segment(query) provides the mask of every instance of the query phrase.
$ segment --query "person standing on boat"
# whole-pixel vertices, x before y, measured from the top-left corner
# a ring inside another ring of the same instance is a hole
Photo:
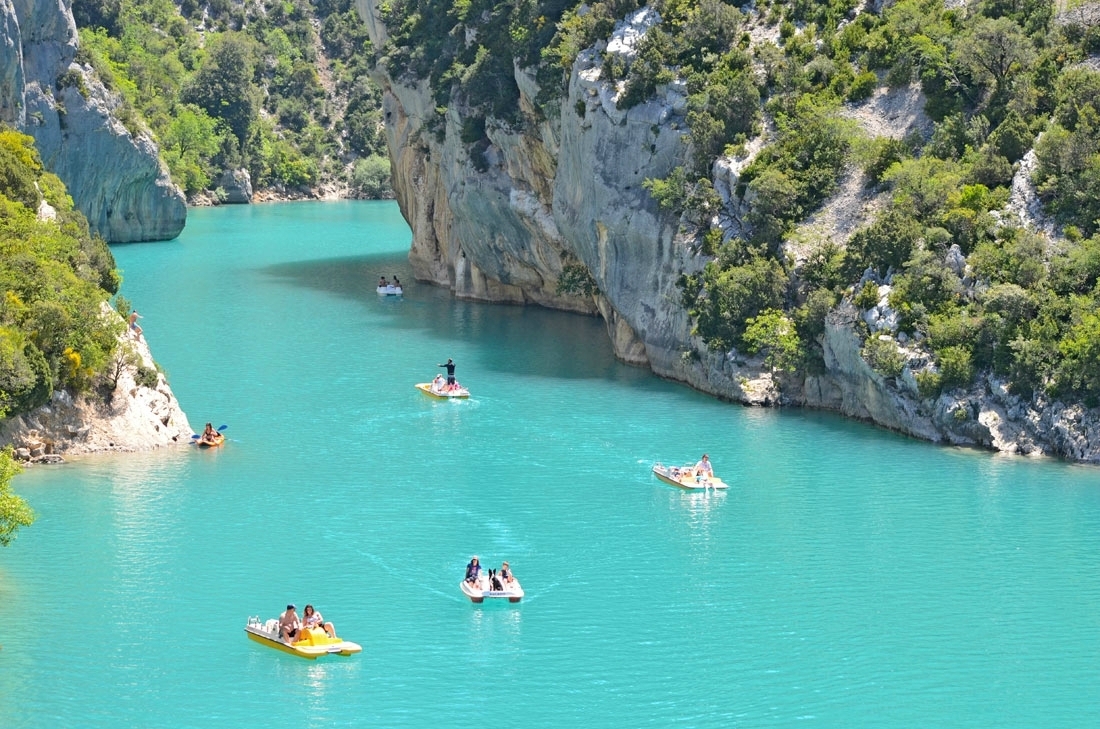
[[[285,612],[280,615],[279,620],[279,624],[280,638],[288,644],[292,643],[298,638],[301,626],[294,604],[288,604]]]
[[[465,581],[475,586],[479,580],[481,568],[479,562],[478,556],[474,555],[466,568],[466,572]]]
[[[447,386],[453,386],[456,384],[455,374],[455,365],[452,359],[448,358],[447,363],[438,365],[436,366],[445,368],[447,372]]]

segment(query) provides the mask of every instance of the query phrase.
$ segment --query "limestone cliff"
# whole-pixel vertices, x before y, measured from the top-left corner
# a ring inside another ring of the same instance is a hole
[[[145,134],[132,135],[113,114],[119,101],[103,87],[91,70],[74,61],[79,40],[68,4],[54,0],[0,0],[0,120],[34,137],[45,168],[59,176],[94,231],[111,243],[164,240],[176,237],[185,225],[186,209],[183,194],[170,180],[166,169],[159,162],[154,142]]]
[[[66,391],[55,391],[49,403],[28,414],[0,421],[0,445],[13,444],[18,458],[34,461],[60,460],[61,456],[110,451],[141,451],[165,446],[190,444],[193,430],[162,373],[157,371],[145,338],[128,331],[119,339],[122,354],[115,388],[104,397],[75,396]],[[113,309],[104,305],[104,316],[118,316]],[[150,374],[142,378],[140,370]]]
[[[1014,401],[997,382],[985,383],[975,392],[922,400],[910,380],[886,380],[862,360],[858,312],[843,308],[829,317],[825,334],[826,372],[792,381],[775,377],[758,361],[733,353],[710,352],[695,338],[676,282],[682,274],[699,271],[707,262],[678,235],[683,222],[661,213],[641,182],[666,176],[688,153],[685,90],[675,82],[659,88],[654,99],[624,111],[616,107],[623,86],[601,80],[601,66],[608,55],[630,61],[638,39],[659,20],[654,10],[645,6],[617,25],[611,38],[577,54],[564,96],[541,106],[533,70],[514,68],[524,120],[511,126],[487,119],[487,145],[474,160],[470,144],[462,142],[463,110],[449,105],[442,130],[428,128],[437,103],[428,84],[388,68],[384,56],[374,71],[385,92],[384,115],[398,202],[414,233],[410,257],[417,278],[448,287],[459,297],[488,301],[531,303],[603,316],[618,357],[717,396],[750,404],[790,404],[826,408],[932,441],[977,445],[1024,453],[1049,453],[1080,460],[1100,461],[1100,415],[1051,403]],[[744,202],[731,198],[744,160],[729,159],[715,165],[715,186],[731,210]],[[385,47],[386,32],[377,0],[356,0],[376,48]],[[594,283],[596,292],[563,290],[557,283],[579,265]],[[883,100],[875,97],[864,111],[871,114]],[[858,179],[845,188],[860,189]]]

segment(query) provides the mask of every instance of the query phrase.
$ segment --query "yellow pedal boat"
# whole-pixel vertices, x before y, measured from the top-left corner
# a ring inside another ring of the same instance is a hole
[[[696,476],[694,472],[694,465],[678,466],[665,466],[658,462],[653,467],[653,472],[661,481],[680,488],[692,490],[719,489],[727,489],[728,485],[719,478],[714,476]]]
[[[440,399],[468,398],[470,394],[468,389],[456,384],[455,389],[447,389],[445,385],[442,388],[434,387],[432,383],[419,383],[414,386],[425,394]]]
[[[282,651],[308,659],[315,659],[322,655],[335,654],[347,656],[363,651],[359,644],[337,638],[329,637],[323,628],[303,629],[300,633],[301,639],[291,644],[286,643],[279,638],[278,619],[262,621],[257,617],[250,616],[245,627],[248,637],[257,642]]]

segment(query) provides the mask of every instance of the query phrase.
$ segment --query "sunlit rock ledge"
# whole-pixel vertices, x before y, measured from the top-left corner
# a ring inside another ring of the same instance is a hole
[[[14,446],[18,459],[31,462],[53,462],[61,460],[63,456],[112,451],[145,451],[167,446],[190,444],[193,430],[165,378],[156,368],[146,340],[127,332],[122,335],[123,346],[131,348],[143,367],[156,372],[156,386],[148,387],[136,383],[137,368],[133,366],[122,367],[115,389],[105,398],[74,395],[66,391],[55,391],[47,404],[30,413],[0,421],[0,444]]]

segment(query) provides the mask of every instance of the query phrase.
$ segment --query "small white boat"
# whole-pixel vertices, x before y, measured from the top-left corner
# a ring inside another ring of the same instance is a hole
[[[400,286],[395,286],[391,284],[386,286],[378,286],[376,290],[379,296],[401,296],[403,293],[403,288]]]
[[[653,467],[653,472],[661,481],[682,488],[692,490],[719,489],[725,489],[729,486],[716,476],[695,475],[695,465],[675,466],[665,466],[658,462]]]
[[[278,620],[273,618],[262,622],[258,616],[250,616],[245,627],[246,632],[249,638],[264,645],[295,655],[309,659],[315,659],[322,655],[335,654],[348,656],[362,651],[362,647],[358,644],[335,637],[329,637],[322,628],[301,629],[299,641],[287,644],[280,637]]]
[[[506,599],[512,603],[517,603],[523,598],[524,592],[518,580],[513,579],[505,585],[505,590],[492,590],[489,581],[489,575],[482,571],[478,583],[472,584],[464,580],[460,584],[461,591],[475,603],[482,603],[486,598],[495,599]]]

